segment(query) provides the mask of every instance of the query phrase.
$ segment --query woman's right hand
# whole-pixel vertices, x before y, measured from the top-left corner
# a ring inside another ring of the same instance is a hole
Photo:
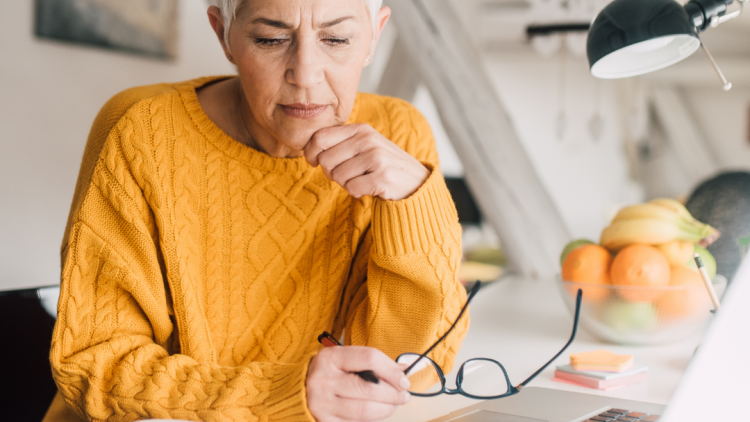
[[[322,349],[312,360],[308,369],[306,385],[308,407],[317,422],[361,421],[376,421],[384,419],[392,415],[398,406],[407,403],[410,399],[410,395],[407,391],[410,385],[404,373],[404,367],[394,361],[376,348],[353,346],[337,346]],[[377,384],[365,381],[353,372],[372,370],[381,381]]]

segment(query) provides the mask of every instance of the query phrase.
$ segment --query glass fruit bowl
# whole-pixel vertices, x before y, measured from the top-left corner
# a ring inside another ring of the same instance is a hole
[[[704,285],[652,287],[644,287],[609,285],[601,285],[564,281],[558,275],[557,282],[564,301],[571,314],[575,311],[576,294],[579,288],[584,290],[580,314],[580,325],[590,333],[603,340],[617,344],[640,345],[664,344],[681,340],[695,333],[705,326],[713,308],[709,295]],[[716,275],[713,286],[720,298],[728,282],[722,275]]]

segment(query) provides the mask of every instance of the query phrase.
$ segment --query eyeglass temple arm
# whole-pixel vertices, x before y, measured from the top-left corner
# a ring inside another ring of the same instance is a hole
[[[515,388],[519,390],[526,386],[526,385],[542,372],[565,351],[570,345],[574,341],[577,330],[582,296],[582,289],[579,289],[577,293],[576,305],[576,309],[574,319],[574,323],[572,333],[570,338],[563,348],[550,360],[543,366],[520,384]]]
[[[425,352],[417,359],[405,370],[403,371],[406,376],[413,368],[419,362],[428,354],[450,334],[457,324],[461,318],[468,307],[469,303],[479,290],[481,286],[480,281],[476,281],[469,295],[465,304],[461,310],[458,316],[450,328],[446,332],[443,336],[442,336]]]

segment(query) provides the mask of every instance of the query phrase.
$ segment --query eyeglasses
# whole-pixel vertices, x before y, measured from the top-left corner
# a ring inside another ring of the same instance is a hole
[[[465,312],[469,303],[479,290],[481,282],[476,282],[456,320],[446,333],[425,352],[420,355],[413,353],[404,353],[397,358],[397,362],[411,365],[403,372],[408,376],[412,386],[409,391],[412,395],[422,397],[433,397],[444,393],[451,395],[459,394],[474,399],[497,399],[506,397],[516,394],[544,370],[567,349],[574,339],[577,331],[582,295],[582,290],[578,289],[573,329],[569,340],[559,352],[539,369],[517,386],[512,386],[507,373],[503,365],[493,359],[483,358],[477,358],[466,361],[459,368],[456,379],[456,389],[447,389],[445,377],[440,367],[426,355],[432,351],[439,343],[443,341],[454,328]]]

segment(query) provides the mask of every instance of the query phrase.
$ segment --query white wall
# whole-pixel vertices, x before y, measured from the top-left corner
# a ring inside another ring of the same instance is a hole
[[[717,83],[713,86],[697,87],[684,89],[684,96],[688,102],[691,111],[716,157],[722,169],[735,169],[750,170],[750,121],[750,87],[736,87],[727,93],[722,90],[720,84]]]
[[[566,130],[563,139],[558,139],[557,130],[560,59],[543,59],[531,51],[516,53],[498,53],[486,55],[487,68],[494,84],[535,167],[557,206],[570,232],[575,238],[584,237],[598,241],[601,230],[608,224],[614,210],[625,204],[642,201],[642,189],[629,178],[626,157],[622,141],[622,133],[615,82],[601,81],[601,114],[604,120],[603,134],[598,141],[592,139],[589,129],[589,121],[595,110],[595,80],[590,74],[585,59],[567,58],[565,72],[565,94]]]
[[[669,196],[687,199],[703,178],[712,177],[714,172],[739,170],[750,171],[750,100],[750,89],[747,85],[735,87],[729,92],[723,91],[715,79],[677,88],[681,98],[685,102],[689,118],[694,121],[698,135],[715,161],[715,169],[699,179],[684,168],[680,162],[676,149],[681,141],[667,137],[657,122],[652,127],[651,133],[646,142],[650,154],[643,157],[640,167],[641,175],[648,197]]]
[[[429,91],[425,85],[421,84],[418,88],[412,103],[425,117],[429,123],[435,139],[437,152],[439,156],[441,171],[445,177],[462,177],[465,175],[463,166],[442,124],[437,108]]]
[[[100,107],[114,94],[132,86],[189,79],[206,75],[234,73],[210,28],[205,14],[206,4],[204,0],[180,0],[180,21],[179,60],[167,62],[84,46],[60,43],[36,38],[33,34],[33,1],[2,0],[0,7],[0,290],[58,284],[60,268],[59,250],[83,150],[90,126]]]

